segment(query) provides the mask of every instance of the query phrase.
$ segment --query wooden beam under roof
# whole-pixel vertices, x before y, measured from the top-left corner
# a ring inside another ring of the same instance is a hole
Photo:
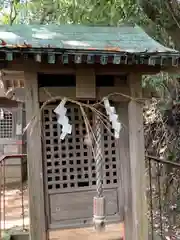
[[[7,98],[11,98],[13,93],[13,99],[19,100],[24,102],[25,93],[24,92],[24,71],[18,71],[6,69],[1,70],[1,78],[4,84],[5,91],[8,92]],[[117,68],[117,66],[113,66],[113,69],[108,68],[104,68],[104,66],[98,67],[95,66],[94,71],[95,69],[95,74],[112,75],[117,75],[122,73],[122,69]],[[143,97],[149,99],[153,97],[158,97],[158,93],[152,90],[154,89],[145,88],[147,89],[143,89]],[[60,71],[58,68],[59,72],[55,72],[61,74],[69,73],[69,69],[71,74],[72,73],[76,74],[76,69],[71,67],[63,66],[62,67]],[[41,71],[42,71],[44,64],[40,64],[42,65]],[[124,70],[129,70],[129,68],[124,68]],[[88,65],[86,69],[90,69]],[[49,73],[47,69],[49,68],[46,68],[47,72],[45,73]],[[42,92],[42,88],[38,91]],[[51,73],[56,69],[54,68],[50,70],[54,70]],[[159,71],[159,68],[155,70]],[[117,89],[113,91],[118,91],[118,89]],[[31,68],[33,65],[30,64]],[[71,90],[68,88],[70,93]],[[148,69],[143,69],[146,70]]]
[[[0,108],[14,108],[18,107],[18,101],[8,98],[6,94],[6,89],[4,84],[2,80],[0,80]]]
[[[3,82],[4,82],[8,81],[9,87],[24,87],[24,72],[22,71],[14,71],[4,70],[4,68],[1,72],[1,78]]]

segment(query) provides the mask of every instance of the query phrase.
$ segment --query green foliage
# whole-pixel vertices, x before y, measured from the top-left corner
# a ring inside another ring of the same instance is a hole
[[[99,0],[41,0],[34,0],[29,2],[23,6],[25,13],[26,11],[26,20],[31,23],[37,22],[42,23],[73,23],[80,24],[78,23],[89,24],[97,24],[114,25],[118,25],[122,21],[133,21],[139,14],[139,9],[137,5],[131,0],[109,0],[107,1]],[[19,0],[16,0],[11,3],[16,10],[16,18],[19,22],[20,10],[23,10],[19,5]],[[2,19],[2,23],[7,23],[7,20]]]
[[[145,88],[150,88],[157,92],[158,94],[162,99],[164,101],[165,97],[167,99],[169,99],[171,92],[170,94],[169,89],[167,85],[167,84],[169,80],[169,75],[167,73],[161,72],[160,74],[154,75],[147,75],[143,76],[142,85]]]
[[[51,0],[39,1],[37,0],[32,2],[31,6],[32,15],[30,18],[30,22],[37,21],[41,23],[51,22],[60,23],[73,23],[80,24],[78,23],[89,24],[98,24],[115,25],[119,24],[123,20],[129,20],[132,14],[135,13],[135,6],[128,0],[110,0],[106,1],[98,0],[57,0],[55,1]]]
[[[10,233],[8,231],[4,231],[2,234],[2,240],[10,240],[11,238]]]

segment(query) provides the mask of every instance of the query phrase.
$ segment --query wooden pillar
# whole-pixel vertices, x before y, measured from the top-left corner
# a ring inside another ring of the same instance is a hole
[[[124,125],[123,126],[120,133],[119,145],[120,163],[120,179],[121,184],[119,188],[120,194],[119,192],[120,200],[120,214],[123,214],[123,218],[122,221],[124,221],[125,227],[125,239],[128,240],[132,240],[133,238],[132,227],[133,229],[132,218],[132,206],[131,175],[130,163],[129,148],[129,133],[128,112],[128,102],[122,102],[118,104],[117,110],[119,117],[120,122]]]
[[[40,118],[37,123],[34,125],[33,130],[28,129],[27,134],[27,151],[28,157],[27,161],[28,169],[28,178],[29,200],[30,227],[30,240],[45,240],[46,238],[45,218],[44,197],[43,175],[42,160],[41,134],[41,129]],[[31,121],[33,116],[39,112],[38,92],[37,77],[37,72],[25,72],[25,80],[26,102],[26,122],[27,124]]]
[[[144,144],[143,121],[143,111],[142,109],[143,105],[135,100],[131,100],[128,107],[129,129],[129,146],[131,178],[132,212],[132,228],[128,230],[132,232],[132,238],[128,238],[125,240],[148,240],[148,228],[146,198],[146,186],[145,167]],[[129,84],[131,96],[134,98],[142,98],[141,79],[141,75],[133,74],[129,74]]]

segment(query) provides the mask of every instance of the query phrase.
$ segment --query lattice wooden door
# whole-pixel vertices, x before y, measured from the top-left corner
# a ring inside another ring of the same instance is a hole
[[[55,114],[53,111],[56,106],[50,105],[44,109],[43,116],[43,128],[44,172],[47,200],[47,213],[49,220],[49,228],[69,226],[86,224],[92,222],[93,210],[93,197],[96,193],[96,180],[95,161],[94,161],[91,149],[84,144],[84,137],[86,133],[85,125],[80,110],[77,105],[66,105],[67,109],[67,115],[73,126],[72,134],[67,136],[64,141],[60,140],[60,127],[57,123],[57,119]],[[107,130],[102,128],[103,130],[102,135],[104,162],[104,178],[103,182],[104,188],[104,193],[106,197],[106,212],[110,219],[115,219],[119,218],[118,199],[118,168],[117,164],[118,156],[116,152],[117,147],[114,138],[110,136]],[[89,111],[88,115],[92,123],[92,113]]]

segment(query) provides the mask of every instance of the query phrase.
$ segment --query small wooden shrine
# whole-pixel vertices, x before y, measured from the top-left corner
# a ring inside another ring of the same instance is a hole
[[[30,240],[44,240],[48,238],[48,234],[54,229],[82,227],[92,224],[93,214],[93,198],[96,194],[97,182],[97,165],[90,148],[84,141],[87,131],[87,127],[84,121],[81,107],[75,101],[93,106],[102,100],[106,97],[115,108],[122,128],[117,139],[106,128],[102,123],[97,130],[92,112],[87,108],[86,113],[93,129],[100,132],[102,163],[102,186],[106,202],[105,206],[107,223],[125,221],[125,234],[127,240],[133,240],[148,239],[145,168],[144,151],[142,101],[143,97],[141,83],[143,74],[155,74],[161,71],[172,71],[179,66],[179,53],[174,50],[166,48],[148,36],[140,27],[132,25],[123,25],[119,27],[95,27],[76,25],[32,25],[15,25],[11,26],[0,26],[1,44],[0,53],[2,70],[24,72],[24,86],[26,106],[26,122],[31,124],[27,132],[28,158],[28,175],[30,222]],[[66,114],[72,127],[70,133],[61,141],[61,129],[54,111],[60,102],[60,96],[67,99],[65,106],[67,110]],[[32,123],[34,118],[38,119],[35,124]]]

